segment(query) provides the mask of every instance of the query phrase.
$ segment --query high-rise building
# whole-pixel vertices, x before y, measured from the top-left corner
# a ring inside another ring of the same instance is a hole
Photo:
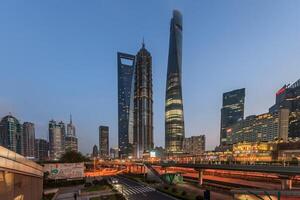
[[[165,148],[168,153],[182,153],[183,149],[183,140],[185,136],[184,121],[183,105],[182,90],[182,16],[180,12],[174,9],[170,25],[169,55],[168,56],[168,65],[166,87],[165,112]]]
[[[49,123],[49,141],[50,159],[53,160],[59,160],[65,151],[64,144],[65,130],[65,126],[63,122],[59,122],[57,125],[56,121],[52,120]]]
[[[49,160],[49,142],[47,140],[43,139],[35,139],[35,158],[39,161],[45,161]]]
[[[108,158],[109,156],[109,127],[107,126],[100,126],[99,129],[99,151],[100,157],[104,158]]]
[[[0,145],[11,150],[15,152],[23,155],[23,132],[22,128],[23,128],[19,121],[14,117],[12,115],[8,115],[4,117],[3,117],[0,123]]]
[[[205,135],[202,135],[198,136],[192,136],[188,138],[185,138],[183,143],[183,147],[184,153],[187,153],[193,155],[199,155],[205,152]]]
[[[64,142],[65,150],[68,151],[76,151],[77,153],[78,149],[78,137],[77,139],[76,134],[75,129],[76,131],[74,124],[72,122],[72,116],[70,116],[70,121],[67,125],[67,133],[65,137]]]
[[[220,146],[224,146],[227,144],[227,140],[228,128],[244,118],[244,112],[245,92],[245,88],[241,88],[243,89],[239,89],[224,93],[223,94],[223,102],[221,112],[221,120],[220,141]]]
[[[64,140],[65,146],[64,144],[65,148],[65,151],[73,151],[78,152],[78,138],[73,136],[66,136]]]
[[[153,103],[152,78],[152,58],[150,53],[146,49],[143,41],[142,47],[136,56],[136,63],[134,77],[134,126],[133,131],[134,135],[133,139],[134,149],[134,157],[138,158],[142,158],[144,152],[149,152],[153,147]]]
[[[72,122],[72,115],[70,115],[70,121],[67,125],[67,136],[72,136],[76,137],[76,129]]]
[[[278,112],[278,109],[282,108],[286,108],[289,109],[289,132],[288,137],[293,138],[300,138],[300,79],[291,85],[284,85],[281,89],[280,88],[276,94],[276,100],[275,105],[272,106],[269,110],[271,113]]]
[[[99,154],[97,145],[94,145],[93,148],[92,157],[95,157],[93,158],[98,157]]]
[[[35,148],[35,128],[33,123],[29,122],[24,122],[23,125],[23,151],[24,149],[23,155],[26,157],[32,157],[32,159],[35,155],[34,156]]]
[[[135,65],[135,56],[133,55],[118,52],[117,56],[118,62],[118,143],[120,151],[120,157],[126,157],[132,153],[133,133],[133,86],[134,82],[133,81],[133,77]]]
[[[226,140],[228,145],[230,145],[242,142],[268,142],[273,141],[279,139],[284,141],[287,141],[288,132],[288,128],[289,110],[284,108],[280,108],[278,112],[272,113],[266,113],[259,115],[253,115],[249,116],[244,119],[239,121],[230,127],[227,128],[226,133],[227,131],[227,136]]]

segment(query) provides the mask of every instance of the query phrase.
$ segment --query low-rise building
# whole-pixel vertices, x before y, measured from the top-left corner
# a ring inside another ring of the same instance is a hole
[[[233,147],[232,152],[233,158],[235,161],[246,162],[268,162],[272,161],[276,159],[274,153],[275,152],[277,143],[273,142],[241,142],[243,143],[234,144]]]
[[[205,149],[205,135],[201,135],[199,136],[192,136],[188,138],[185,138],[183,142],[183,149],[184,153],[195,155],[199,155],[203,153],[204,153]]]
[[[255,115],[249,116],[245,119],[238,122],[226,130],[227,132],[227,139],[228,145],[230,145],[242,142],[264,142],[273,141],[279,139],[284,140],[282,141],[287,141],[288,137],[289,110],[282,107],[278,112],[272,113],[266,113],[259,115]]]

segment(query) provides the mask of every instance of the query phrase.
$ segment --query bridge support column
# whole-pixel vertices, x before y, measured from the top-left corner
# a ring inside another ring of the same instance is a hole
[[[284,190],[291,190],[292,188],[292,179],[284,178],[286,179],[281,179],[281,189]]]
[[[203,183],[203,170],[200,169],[198,172],[198,181],[199,185],[202,185]]]

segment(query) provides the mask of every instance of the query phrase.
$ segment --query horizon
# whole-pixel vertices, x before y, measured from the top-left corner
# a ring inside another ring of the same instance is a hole
[[[164,114],[170,20],[174,9],[179,9],[183,16],[183,52],[182,71],[183,101],[186,137],[205,134],[206,138],[206,150],[210,150],[219,144],[222,94],[240,88],[246,88],[245,105],[245,117],[253,114],[258,115],[266,112],[275,102],[275,94],[284,84],[293,83],[299,79],[300,51],[300,14],[297,8],[300,2],[294,1],[290,4],[268,1],[239,2],[238,6],[231,1],[218,3],[199,2],[188,5],[178,2],[166,1],[158,5],[157,0],[142,6],[138,0],[128,4],[121,2],[117,7],[112,3],[92,1],[89,5],[71,1],[57,2],[30,3],[19,6],[11,2],[0,2],[0,21],[4,28],[0,35],[0,55],[4,56],[0,60],[1,72],[10,75],[0,77],[2,92],[0,99],[0,118],[10,113],[22,122],[31,122],[35,124],[36,138],[48,138],[48,124],[51,119],[69,124],[69,115],[72,114],[72,119],[79,142],[79,148],[82,153],[91,153],[94,145],[98,145],[98,127],[102,125],[110,127],[110,147],[117,147],[117,121],[117,51],[135,55],[142,46],[142,38],[145,37],[145,47],[151,53],[153,61],[154,142],[155,146],[164,146]]]

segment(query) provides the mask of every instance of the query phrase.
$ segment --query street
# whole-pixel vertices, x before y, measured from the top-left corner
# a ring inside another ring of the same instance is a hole
[[[120,176],[116,176],[117,180],[118,178],[119,183],[114,185],[114,186],[118,191],[124,195],[126,199],[131,200],[153,200],[157,199],[162,200],[173,200],[177,199],[168,195],[167,195],[155,190],[155,189],[142,184],[126,178]]]

